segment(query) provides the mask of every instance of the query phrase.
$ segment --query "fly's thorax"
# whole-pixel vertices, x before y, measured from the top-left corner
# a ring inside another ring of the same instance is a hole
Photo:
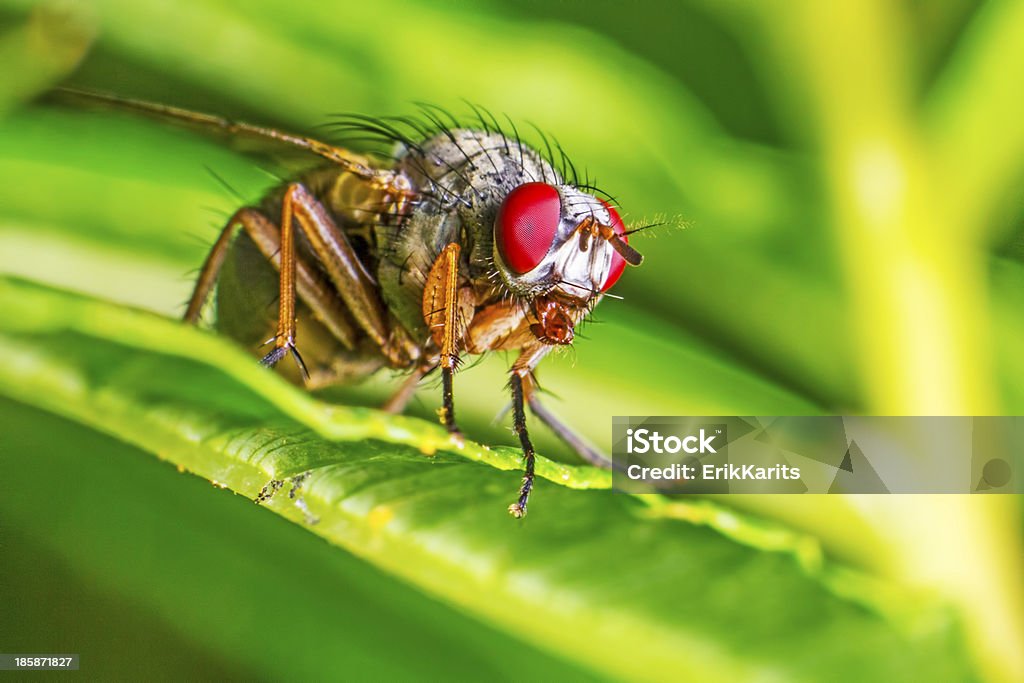
[[[531,182],[562,183],[560,175],[538,152],[520,141],[497,133],[466,129],[456,129],[438,134],[412,149],[404,150],[396,168],[406,174],[422,195],[422,208],[427,212],[434,210],[458,222],[463,248],[472,279],[488,276],[495,270],[492,264],[493,239],[492,226],[502,201],[517,186]]]
[[[534,181],[561,183],[561,178],[551,165],[536,151],[520,141],[495,133],[464,129],[456,129],[438,134],[413,148],[399,148],[396,169],[405,173],[416,187],[444,206],[468,205],[481,201],[486,195],[496,193],[502,196],[517,185]]]
[[[458,240],[461,229],[458,217],[429,206],[418,206],[403,222],[396,226],[378,224],[375,228],[379,258],[377,276],[383,298],[388,308],[398,321],[409,333],[412,339],[424,341],[429,338],[429,331],[422,313],[422,302],[425,282],[433,263],[446,245]]]
[[[378,280],[388,307],[415,338],[423,338],[428,334],[421,308],[424,282],[432,264],[447,244],[457,241],[462,248],[460,272],[477,287],[500,286],[501,281],[493,259],[493,225],[503,200],[516,186],[535,181],[562,183],[561,179],[551,165],[534,150],[515,140],[495,133],[460,129],[439,134],[411,148],[400,149],[394,170],[408,178],[420,197],[399,226],[381,225],[376,229],[379,253]]]

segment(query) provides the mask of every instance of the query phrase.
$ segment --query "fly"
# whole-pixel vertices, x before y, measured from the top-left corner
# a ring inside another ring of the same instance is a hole
[[[534,480],[535,452],[526,427],[526,407],[587,461],[607,467],[608,461],[540,404],[533,370],[552,349],[572,344],[575,329],[619,278],[627,265],[639,265],[643,257],[628,244],[628,232],[615,208],[556,165],[549,148],[546,156],[479,115],[480,128],[444,124],[431,108],[423,109],[427,120],[351,117],[341,123],[344,129],[396,145],[393,158],[365,156],[315,139],[168,106],[87,92],[63,91],[66,95],[142,112],[236,136],[262,139],[319,156],[326,162],[275,187],[259,204],[238,209],[225,225],[202,266],[183,319],[195,325],[215,286],[219,329],[250,347],[270,336],[262,363],[268,367],[291,355],[310,389],[354,381],[387,367],[409,375],[383,409],[402,412],[422,377],[440,369],[442,380],[441,422],[458,439],[453,380],[463,356],[498,350],[519,352],[509,371],[514,429],[523,450],[524,474],[518,496],[508,509],[517,519],[525,516]],[[267,315],[266,301],[278,296],[277,315]]]

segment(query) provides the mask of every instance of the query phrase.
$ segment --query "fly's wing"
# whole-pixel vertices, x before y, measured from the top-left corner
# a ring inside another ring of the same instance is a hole
[[[132,112],[198,130],[207,134],[226,138],[234,146],[246,152],[255,152],[279,157],[282,151],[296,151],[321,157],[330,161],[352,174],[369,180],[378,178],[380,172],[372,166],[368,158],[341,147],[335,146],[313,138],[286,132],[277,129],[255,125],[157,103],[120,97],[104,93],[68,88],[57,88],[46,98],[52,101]],[[246,146],[239,145],[240,141],[250,143]],[[253,142],[259,146],[253,149]]]

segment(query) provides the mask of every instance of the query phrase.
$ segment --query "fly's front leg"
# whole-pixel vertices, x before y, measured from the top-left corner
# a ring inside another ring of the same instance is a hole
[[[513,428],[520,440],[524,461],[524,474],[517,501],[509,506],[509,511],[515,518],[523,518],[527,513],[527,507],[534,483],[536,454],[527,429],[525,405],[532,402],[535,389],[532,371],[535,366],[554,347],[538,343],[524,347],[520,355],[512,366],[510,384],[512,396]]]
[[[519,438],[521,443],[525,467],[524,474],[517,501],[509,505],[509,511],[515,518],[521,518],[526,515],[529,498],[533,488],[535,472],[535,452],[527,430],[524,403],[524,376],[514,373],[511,378],[510,383],[512,391],[513,429]]]
[[[441,252],[427,275],[423,298],[423,317],[431,332],[432,339],[440,351],[438,364],[442,371],[443,399],[441,418],[448,431],[454,434],[460,434],[456,423],[453,394],[453,376],[459,361],[459,350],[464,334],[464,326],[459,310],[458,278],[460,246],[456,243],[450,243]]]

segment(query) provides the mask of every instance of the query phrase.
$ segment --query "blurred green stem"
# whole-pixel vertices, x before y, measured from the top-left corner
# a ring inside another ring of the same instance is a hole
[[[991,414],[996,408],[988,341],[989,324],[982,255],[950,221],[938,183],[942,178],[930,165],[930,156],[912,121],[909,32],[898,9],[887,2],[860,3],[803,3],[792,15],[795,26],[784,37],[793,42],[808,77],[810,103],[816,115],[824,169],[830,185],[841,253],[854,310],[860,362],[866,380],[868,411],[878,414]]]
[[[942,181],[949,213],[948,221],[957,229],[980,236],[993,209],[1012,184],[1019,181],[1024,162],[1024,134],[1021,77],[1024,73],[1024,4],[1016,0],[994,0],[983,4],[959,43],[958,48],[929,97],[926,112],[930,143],[935,151],[936,166],[943,174]]]
[[[986,258],[979,242],[980,216],[953,213],[957,195],[948,186],[958,167],[941,154],[937,159],[914,118],[913,41],[901,8],[884,1],[827,3],[809,1],[794,7],[787,30],[774,36],[793,51],[807,78],[809,106],[814,115],[823,166],[830,188],[846,279],[853,305],[860,365],[866,379],[868,411],[877,414],[982,415],[998,413],[989,334],[991,324],[986,284]],[[962,586],[964,574],[949,559],[984,556],[1010,539],[998,532],[985,539],[960,530],[971,528],[965,515],[953,526],[941,525],[943,539],[931,538],[915,547],[910,543],[942,510],[974,511],[982,528],[991,508],[966,500],[958,507],[941,500],[932,505],[921,505],[902,522],[908,528],[893,536],[893,551],[916,582],[941,588],[958,600],[967,617],[977,660],[990,680],[1018,680],[1022,662],[1011,646],[1021,629],[1015,606],[995,595],[976,594],[968,598]],[[1000,577],[992,570],[983,582],[998,586]]]

